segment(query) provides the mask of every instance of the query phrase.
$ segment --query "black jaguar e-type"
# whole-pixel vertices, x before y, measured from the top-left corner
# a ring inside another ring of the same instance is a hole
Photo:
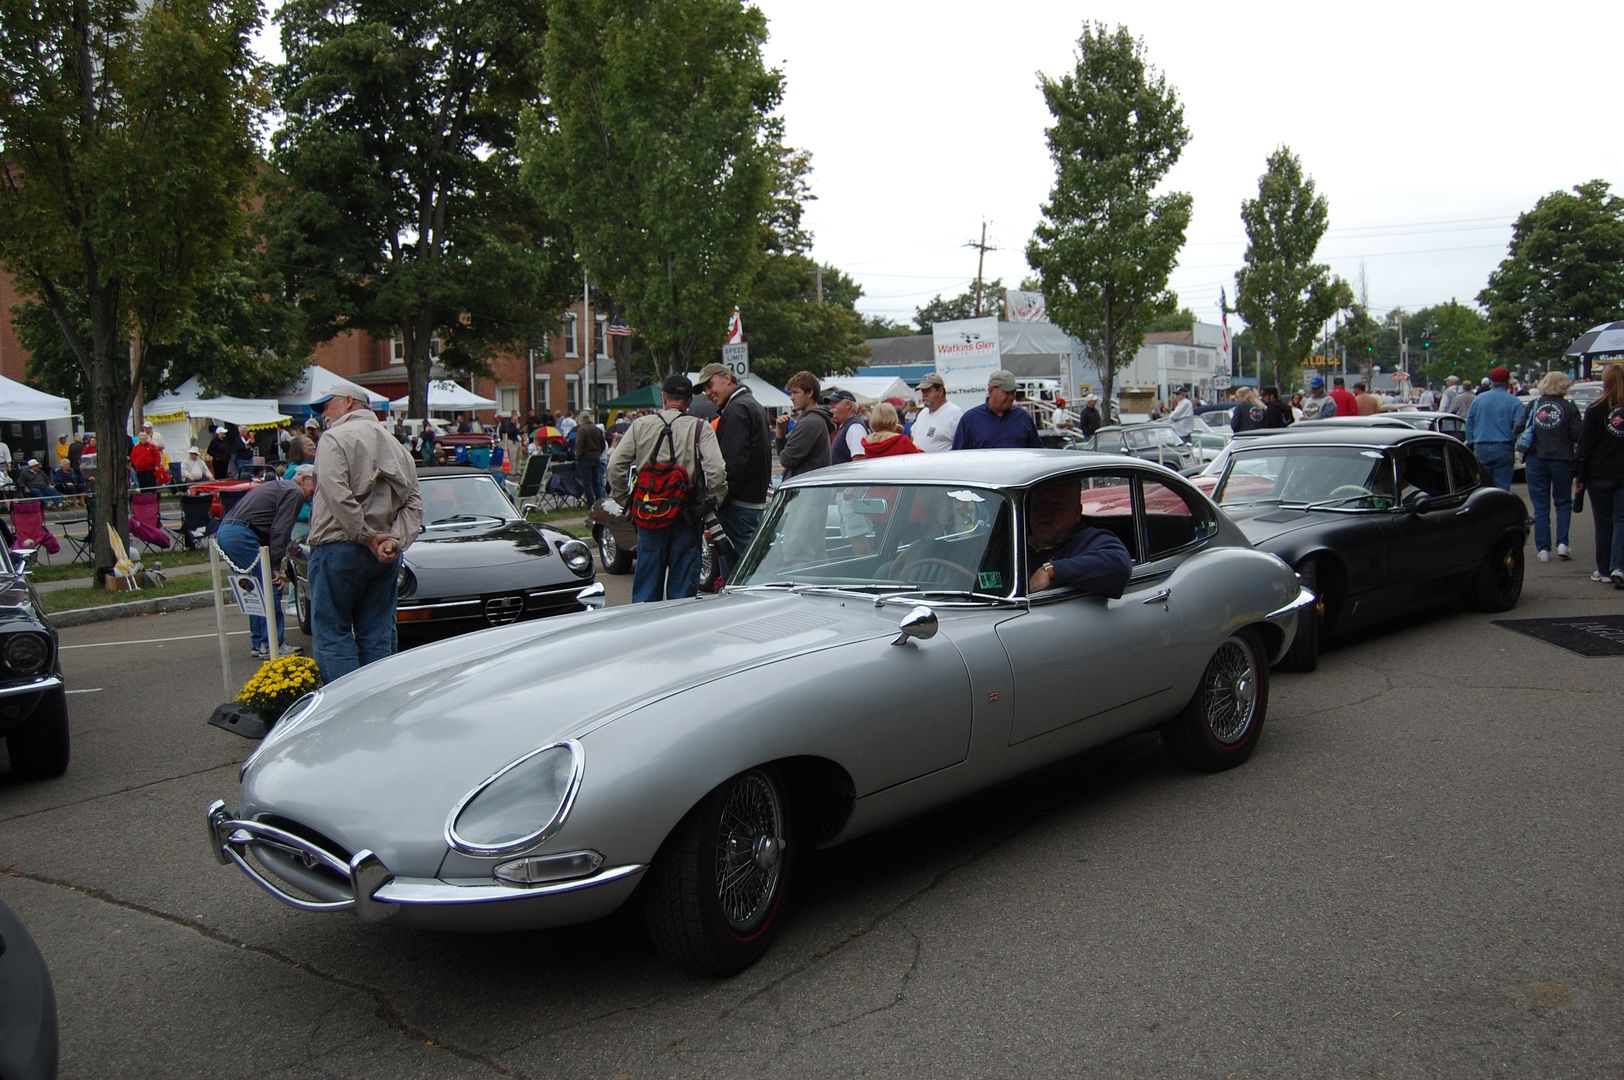
[[[1505,611],[1516,605],[1522,589],[1528,520],[1526,507],[1520,497],[1487,485],[1473,455],[1461,441],[1446,434],[1408,428],[1327,424],[1310,430],[1276,432],[1266,439],[1236,439],[1211,494],[1258,548],[1283,558],[1318,597],[1318,620],[1304,620],[1281,668],[1305,671],[1315,668],[1321,640],[1438,605],[1461,602],[1481,611]]]
[[[576,595],[594,580],[592,553],[585,543],[555,528],[527,521],[492,474],[475,468],[426,467],[418,470],[423,507],[423,531],[405,553],[399,574],[396,625],[402,644],[583,609]],[[310,601],[303,559],[294,556],[285,567],[301,630],[310,634]]]
[[[5,737],[14,776],[35,779],[59,776],[66,771],[70,753],[66,692],[59,664],[57,633],[42,611],[37,593],[26,578],[26,568],[35,553],[31,550],[12,549],[13,538],[9,528],[0,527],[0,733]]]

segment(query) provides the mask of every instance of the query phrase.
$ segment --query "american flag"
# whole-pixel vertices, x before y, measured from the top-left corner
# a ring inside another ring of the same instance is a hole
[[[1230,338],[1227,317],[1228,311],[1226,294],[1224,289],[1221,285],[1220,292],[1220,303],[1225,359],[1229,358],[1231,350]]]
[[[744,341],[741,318],[737,305],[733,310],[729,324],[726,342],[729,344],[740,343]]]
[[[621,317],[617,316],[606,326],[606,335],[613,337],[622,337],[631,336],[632,330]]]

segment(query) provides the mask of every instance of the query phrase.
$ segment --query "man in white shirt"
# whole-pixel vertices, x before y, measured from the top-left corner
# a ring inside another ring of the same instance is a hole
[[[1194,407],[1189,397],[1187,388],[1181,386],[1174,390],[1175,404],[1168,418],[1169,425],[1183,442],[1188,442],[1194,426]]]
[[[923,377],[917,387],[925,406],[916,416],[911,429],[911,439],[924,453],[951,450],[963,408],[948,400],[943,377],[933,372]]]

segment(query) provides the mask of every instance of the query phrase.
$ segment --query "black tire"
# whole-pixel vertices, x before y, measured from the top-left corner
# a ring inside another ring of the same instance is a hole
[[[764,954],[777,932],[792,868],[788,805],[778,776],[766,769],[752,769],[735,776],[713,791],[681,821],[658,853],[645,881],[645,918],[653,942],[664,957],[679,968],[696,974],[731,975],[744,970]]]
[[[1268,689],[1267,659],[1256,631],[1246,628],[1222,642],[1202,672],[1195,693],[1180,714],[1162,728],[1163,741],[1172,756],[1184,767],[1205,772],[1221,771],[1246,762],[1257,745],[1266,716]]]
[[[705,593],[714,593],[718,591],[717,586],[719,571],[716,549],[708,539],[701,539],[701,553],[699,591]]]
[[[312,635],[310,599],[307,586],[289,567],[286,577],[293,598],[297,624],[301,632],[308,637]]]
[[[620,549],[611,528],[605,525],[599,525],[594,527],[594,537],[597,545],[601,565],[606,573],[623,576],[631,571],[634,553]]]
[[[1318,588],[1319,577],[1315,560],[1307,559],[1298,569],[1303,585],[1316,594],[1316,604],[1299,615],[1296,635],[1292,644],[1277,666],[1283,671],[1300,672],[1316,671],[1327,601]]]
[[[65,691],[59,688],[44,695],[27,721],[20,727],[9,732],[6,736],[13,774],[26,779],[43,779],[61,776],[66,771],[70,756],[70,743]]]
[[[1525,539],[1520,530],[1503,534],[1491,546],[1483,564],[1475,576],[1467,598],[1467,605],[1474,610],[1486,612],[1501,612],[1509,610],[1517,604],[1522,590],[1525,572]]]

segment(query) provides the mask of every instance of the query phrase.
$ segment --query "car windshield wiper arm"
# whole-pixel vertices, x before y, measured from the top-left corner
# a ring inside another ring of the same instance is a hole
[[[1305,504],[1302,508],[1310,510],[1337,506],[1345,503],[1387,497],[1371,493],[1346,496],[1334,499],[1323,500]]]
[[[436,519],[428,523],[430,526],[472,522],[484,520],[495,520],[500,521],[505,519],[497,515],[489,514],[458,514]]]
[[[892,601],[901,600],[912,597],[952,599],[956,598],[988,603],[1000,606],[1018,607],[1023,606],[1022,602],[1003,596],[968,590],[919,588],[891,592],[875,598],[876,606]]]

